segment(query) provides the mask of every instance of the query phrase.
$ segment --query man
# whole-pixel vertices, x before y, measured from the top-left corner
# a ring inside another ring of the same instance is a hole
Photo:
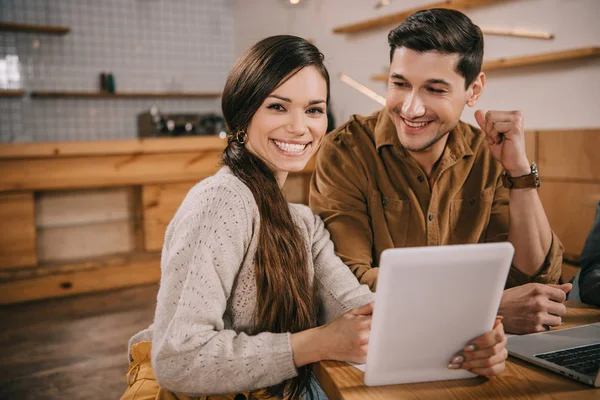
[[[483,55],[483,37],[480,29],[459,11],[432,9],[415,13],[388,34],[391,64],[385,108],[369,117],[353,116],[350,121],[328,135],[319,152],[311,184],[310,205],[323,219],[332,236],[338,254],[360,280],[375,291],[380,253],[387,248],[509,241],[515,246],[515,254],[500,308],[506,330],[515,333],[538,332],[559,324],[566,309],[563,303],[571,284],[553,285],[560,277],[563,247],[551,230],[536,189],[537,170],[531,166],[526,156],[522,114],[517,111],[476,111],[475,116],[481,130],[458,120],[465,106],[473,107],[482,93],[487,78],[481,71]],[[450,286],[445,296],[453,294]]]

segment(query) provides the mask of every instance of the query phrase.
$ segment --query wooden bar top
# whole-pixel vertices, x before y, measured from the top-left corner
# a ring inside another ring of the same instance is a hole
[[[490,378],[480,377],[470,379],[372,387],[364,386],[364,373],[356,368],[343,362],[324,361],[314,365],[314,372],[330,400],[407,399],[534,399],[600,399],[600,389],[596,389],[558,374],[514,358],[509,356],[504,373],[497,377]],[[600,322],[600,309],[589,305],[567,301],[568,310],[559,329]]]
[[[0,144],[0,159],[6,159],[75,157],[117,155],[130,155],[184,152],[222,150],[226,147],[227,141],[216,136],[194,136],[192,137],[181,137],[149,138],[125,140],[80,141],[60,142],[14,143],[8,143]]]
[[[185,182],[196,182],[217,172],[221,167],[221,155],[227,144],[227,140],[214,136],[202,137],[150,138],[127,140],[38,143],[22,143],[0,144],[0,192],[10,192],[81,189],[89,188]],[[314,156],[307,164],[301,174],[308,174],[312,172],[314,164]]]

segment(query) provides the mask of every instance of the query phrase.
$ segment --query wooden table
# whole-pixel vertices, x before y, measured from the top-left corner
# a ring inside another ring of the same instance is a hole
[[[382,400],[387,399],[482,399],[486,398],[503,399],[511,398],[534,399],[600,399],[600,390],[591,387],[528,363],[524,362],[513,357],[509,357],[505,371],[498,377],[491,378],[479,377],[470,379],[374,387],[365,387],[364,382],[364,373],[354,367],[343,362],[331,361],[324,361],[314,365],[314,372],[330,400],[353,399],[359,400],[370,399]],[[579,303],[567,301],[568,310],[560,329],[591,323],[600,322],[600,309]]]

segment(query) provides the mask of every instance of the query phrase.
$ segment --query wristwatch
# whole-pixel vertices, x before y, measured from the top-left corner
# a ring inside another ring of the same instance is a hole
[[[540,181],[538,173],[537,166],[534,161],[531,165],[531,172],[532,173],[517,177],[511,177],[506,171],[502,175],[502,180],[503,186],[509,189],[536,188],[540,187]]]

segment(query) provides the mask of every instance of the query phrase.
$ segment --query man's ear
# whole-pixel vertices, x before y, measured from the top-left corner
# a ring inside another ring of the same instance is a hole
[[[469,107],[473,107],[476,103],[481,95],[482,95],[486,80],[485,74],[481,71],[475,79],[469,86],[467,93],[466,103]]]

